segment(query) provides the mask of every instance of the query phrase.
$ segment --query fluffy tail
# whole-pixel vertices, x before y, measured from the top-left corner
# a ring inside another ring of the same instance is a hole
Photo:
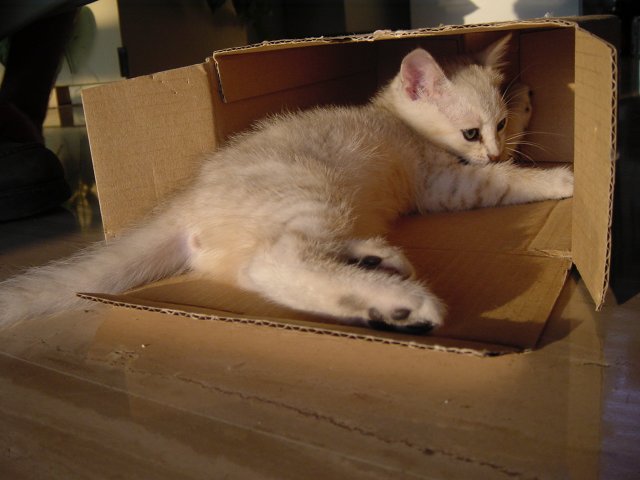
[[[62,310],[80,307],[85,301],[76,296],[76,292],[92,292],[115,293],[179,272],[187,268],[189,260],[189,250],[185,235],[180,229],[163,224],[158,218],[156,222],[138,228],[108,244],[96,244],[66,259],[53,262],[45,266],[32,268],[17,276],[0,283],[0,329],[32,316],[54,313]]]

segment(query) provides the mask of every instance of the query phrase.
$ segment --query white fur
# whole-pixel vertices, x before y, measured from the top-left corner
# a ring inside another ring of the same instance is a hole
[[[0,327],[25,318],[76,306],[82,302],[72,295],[77,291],[117,292],[189,269],[232,285],[257,292],[271,300],[296,309],[326,315],[343,322],[387,326],[407,331],[426,330],[443,322],[445,306],[416,278],[412,267],[400,250],[387,244],[383,237],[391,220],[410,211],[451,210],[564,197],[572,195],[572,176],[568,170],[524,170],[507,163],[487,163],[502,152],[504,132],[497,132],[497,123],[508,114],[498,87],[501,77],[494,64],[475,64],[466,59],[444,69],[423,49],[408,54],[397,77],[367,105],[360,107],[316,109],[267,119],[204,160],[200,173],[193,183],[148,221],[106,246],[97,246],[64,261],[31,270],[0,285]],[[497,42],[481,55],[484,61],[497,62],[502,58],[506,42]],[[464,139],[462,129],[480,128],[482,140],[474,143]]]

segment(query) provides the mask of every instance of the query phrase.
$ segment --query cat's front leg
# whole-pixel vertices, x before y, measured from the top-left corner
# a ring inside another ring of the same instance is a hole
[[[567,167],[543,168],[529,168],[519,167],[509,162],[478,165],[443,164],[434,166],[424,180],[419,193],[418,206],[421,211],[445,211],[466,210],[476,208],[525,203],[545,200],[567,198],[573,196],[573,172]]]

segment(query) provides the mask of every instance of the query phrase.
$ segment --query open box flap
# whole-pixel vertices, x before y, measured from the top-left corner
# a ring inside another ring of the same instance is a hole
[[[109,239],[138,221],[192,176],[200,163],[203,153],[214,150],[215,145],[213,106],[210,100],[210,76],[205,64],[183,68],[86,89],[82,91],[84,110],[105,236]]]
[[[615,48],[592,34],[576,28],[574,145],[575,151],[574,169],[576,189],[573,206],[572,245],[573,259],[598,309],[602,306],[608,286],[611,248],[611,228],[616,148],[617,104],[617,60]]]

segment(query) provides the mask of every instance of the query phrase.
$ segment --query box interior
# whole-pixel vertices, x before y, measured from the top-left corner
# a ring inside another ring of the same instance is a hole
[[[591,117],[601,118],[603,112],[591,109],[593,92],[579,96],[580,54],[595,45],[599,49],[589,65],[592,87],[608,89],[597,101],[611,109],[612,72],[592,73],[605,65],[611,69],[611,47],[566,21],[506,24],[410,32],[380,32],[363,39],[322,39],[294,42],[282,42],[215,53],[206,63],[88,90],[83,95],[98,188],[107,239],[118,234],[183,185],[193,175],[202,155],[267,115],[321,105],[364,103],[397,72],[402,57],[417,45],[427,49],[437,58],[478,50],[511,31],[513,37],[508,51],[507,83],[518,79],[532,86],[534,106],[529,145],[523,149],[539,168],[549,162],[576,163],[576,199],[400,219],[392,230],[390,241],[404,248],[421,276],[450,307],[447,324],[432,337],[422,338],[335,325],[327,320],[274,306],[251,294],[189,276],[165,280],[121,295],[90,294],[99,301],[202,317],[232,319],[309,329],[309,322],[319,331],[347,331],[358,338],[392,339],[396,342],[466,349],[496,353],[534,348],[578,251],[593,247],[590,236],[605,237],[599,251],[582,259],[596,305],[606,277],[611,180],[589,177],[594,162],[611,175],[611,132],[605,130],[612,117],[609,111],[598,124],[605,132],[590,140],[599,158],[577,144],[582,135],[577,117],[586,109]],[[594,221],[580,223],[592,211],[583,198],[595,190],[604,213]],[[575,226],[585,238],[576,239]],[[577,157],[578,147],[587,159]]]

